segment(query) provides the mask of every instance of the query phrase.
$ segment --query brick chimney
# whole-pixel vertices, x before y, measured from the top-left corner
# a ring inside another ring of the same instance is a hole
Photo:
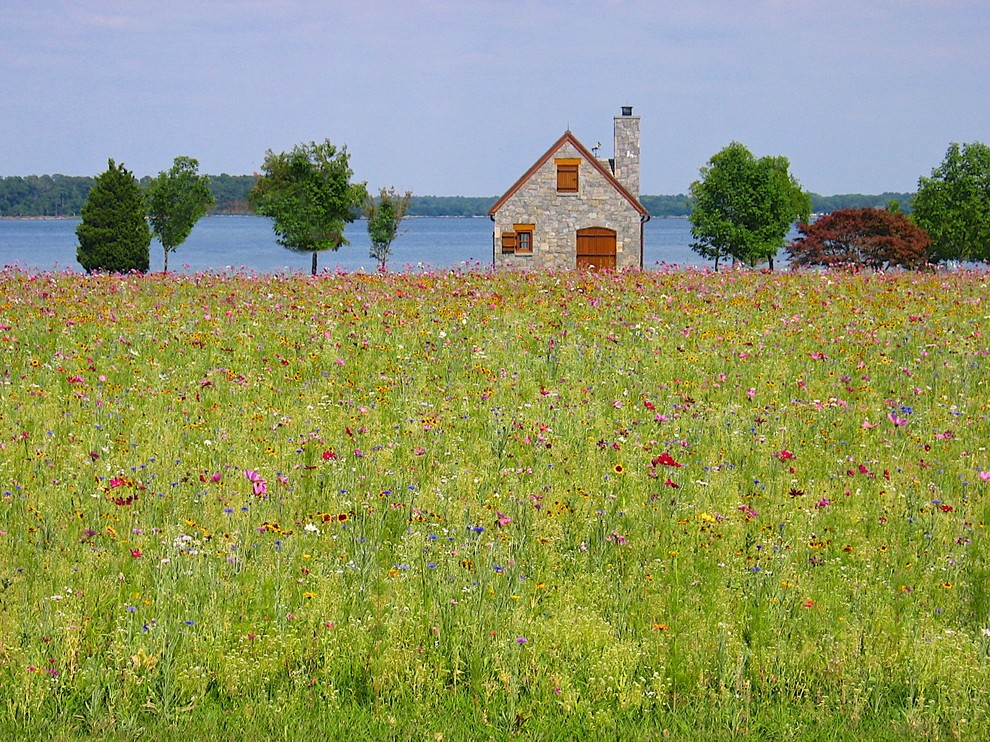
[[[633,115],[631,106],[622,106],[621,115],[614,117],[614,174],[619,183],[625,187],[632,195],[638,199],[640,194],[640,117]]]

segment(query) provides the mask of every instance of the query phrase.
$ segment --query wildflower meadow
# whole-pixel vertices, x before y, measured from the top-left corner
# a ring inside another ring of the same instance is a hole
[[[785,273],[683,271],[549,274],[465,272],[383,274],[90,276],[6,269],[0,280],[0,736],[45,739],[324,739],[623,739],[696,738],[973,739],[990,737],[990,412],[987,272]]]

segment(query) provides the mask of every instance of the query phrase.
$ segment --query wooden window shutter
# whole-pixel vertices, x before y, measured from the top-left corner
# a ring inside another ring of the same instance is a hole
[[[501,236],[502,244],[502,253],[514,253],[518,245],[518,235],[514,232],[503,232]]]
[[[570,162],[557,162],[557,191],[561,193],[578,193],[578,180],[579,164]]]

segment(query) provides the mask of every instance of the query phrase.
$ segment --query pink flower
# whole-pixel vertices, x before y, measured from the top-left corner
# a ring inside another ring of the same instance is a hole
[[[758,516],[758,511],[757,511],[748,505],[744,504],[737,507],[738,510],[742,512],[748,520],[754,518]]]
[[[864,420],[864,421],[861,426],[864,429],[871,429],[875,428],[879,424],[869,422],[868,420]]]
[[[500,512],[496,511],[497,521],[499,526],[507,526],[512,522],[511,518],[505,515]]]
[[[978,476],[981,480],[986,482],[990,482],[990,471],[978,471]]]
[[[887,416],[891,423],[896,427],[903,426],[907,424],[907,419],[899,417],[895,412],[891,411]]]
[[[253,494],[257,496],[263,496],[267,494],[267,482],[257,471],[251,470],[245,470],[245,476],[252,484]]]

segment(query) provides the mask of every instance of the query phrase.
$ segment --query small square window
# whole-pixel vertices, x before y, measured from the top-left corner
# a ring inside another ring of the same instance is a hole
[[[530,223],[513,224],[513,232],[516,241],[514,251],[517,254],[531,255],[533,252],[533,246],[534,242],[533,237],[535,225]]]
[[[516,249],[516,253],[532,253],[532,232],[518,232],[518,243]]]
[[[515,250],[517,254],[532,254],[533,250],[533,236],[532,231],[518,231],[517,236],[518,242]]]

